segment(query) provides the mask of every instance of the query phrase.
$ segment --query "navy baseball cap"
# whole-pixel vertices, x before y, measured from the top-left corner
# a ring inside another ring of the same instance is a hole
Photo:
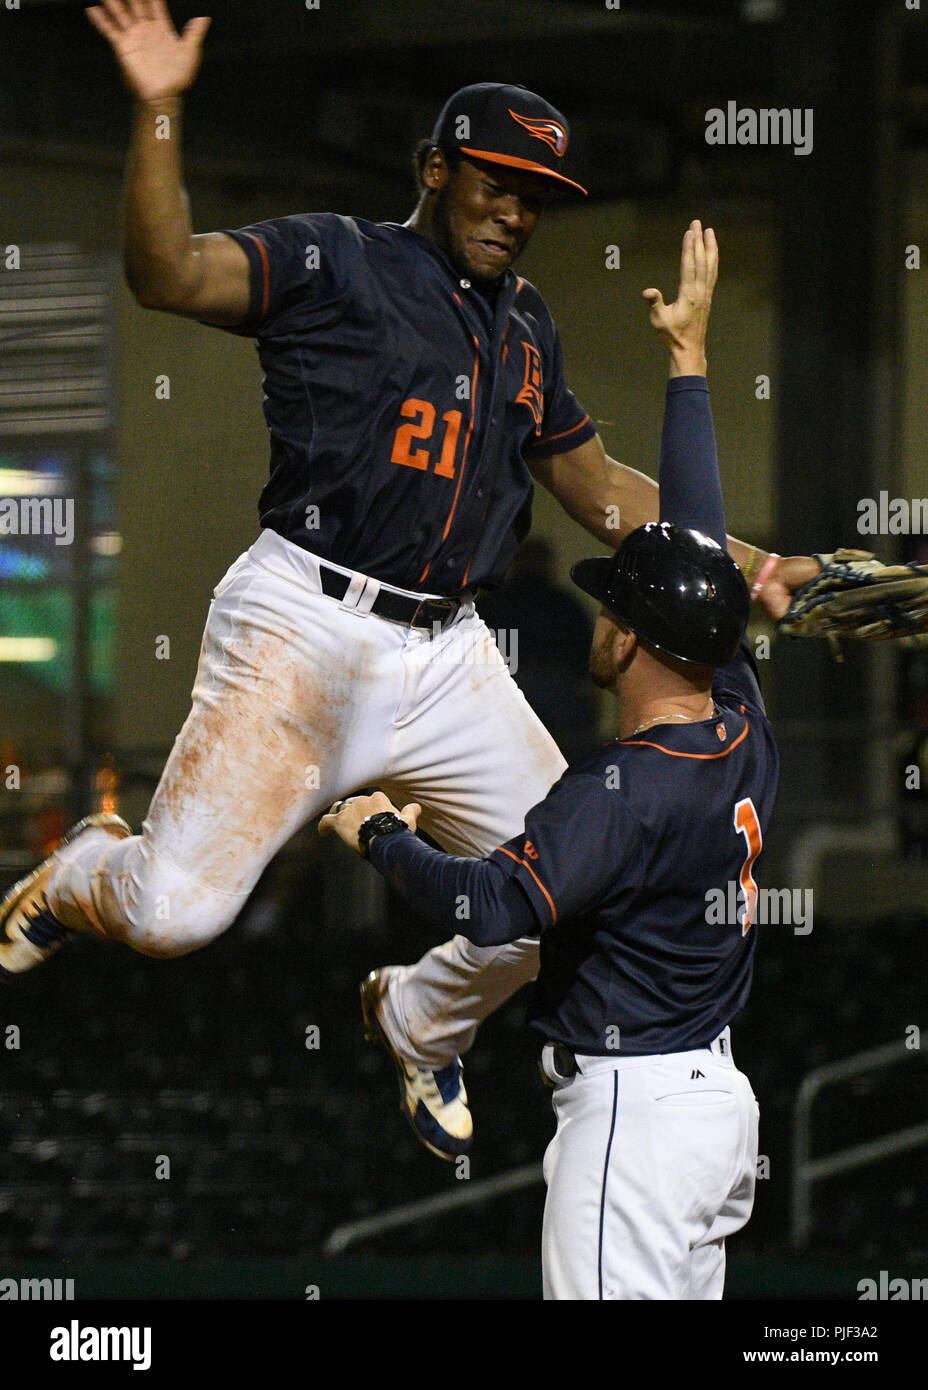
[[[433,144],[445,150],[459,150],[462,155],[529,171],[553,180],[565,192],[569,190],[586,196],[587,190],[560,172],[559,163],[567,152],[569,128],[563,115],[543,98],[521,86],[495,83],[481,83],[462,88],[452,95],[440,113],[431,137]]]

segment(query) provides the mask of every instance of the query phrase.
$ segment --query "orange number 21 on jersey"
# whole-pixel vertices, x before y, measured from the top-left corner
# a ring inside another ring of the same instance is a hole
[[[409,398],[401,405],[400,414],[410,422],[399,427],[396,432],[391,455],[391,462],[426,471],[430,462],[430,452],[428,447],[423,447],[417,441],[430,441],[435,427],[436,410],[433,404],[423,399]],[[451,410],[442,415],[445,431],[440,456],[434,467],[434,475],[449,478],[455,478],[454,462],[463,417],[461,411]]]

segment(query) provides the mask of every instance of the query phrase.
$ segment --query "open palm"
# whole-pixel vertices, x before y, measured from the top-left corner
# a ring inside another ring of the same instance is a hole
[[[643,290],[643,296],[650,305],[650,321],[660,340],[672,349],[704,353],[713,292],[718,276],[718,246],[713,229],[703,231],[700,221],[694,220],[685,234],[681,253],[680,282],[677,299],[668,306],[657,288]]]
[[[201,61],[203,40],[210,23],[207,17],[192,18],[180,34],[176,31],[164,0],[102,0],[102,4],[87,8],[87,18],[112,46],[127,86],[138,100],[151,101],[177,95],[187,89],[195,79]]]

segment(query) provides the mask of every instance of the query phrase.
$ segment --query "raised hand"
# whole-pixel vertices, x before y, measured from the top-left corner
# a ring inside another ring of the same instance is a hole
[[[644,289],[643,296],[650,306],[650,322],[660,340],[668,346],[674,354],[688,357],[695,363],[702,361],[704,370],[705,347],[712,297],[718,274],[718,247],[714,231],[708,228],[704,233],[700,220],[694,220],[684,236],[681,257],[679,290],[676,300],[668,306],[657,288]]]
[[[200,66],[203,40],[211,22],[209,17],[191,18],[180,35],[176,30],[163,0],[102,0],[101,4],[88,8],[86,14],[91,23],[109,42],[115,53],[126,85],[138,101],[150,102],[178,95],[192,85]]]

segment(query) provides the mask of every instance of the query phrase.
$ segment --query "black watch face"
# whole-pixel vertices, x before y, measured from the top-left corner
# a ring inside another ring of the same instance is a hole
[[[368,845],[371,839],[376,835],[407,828],[402,819],[390,812],[381,812],[371,817],[362,824],[359,833],[359,840],[363,845]]]

